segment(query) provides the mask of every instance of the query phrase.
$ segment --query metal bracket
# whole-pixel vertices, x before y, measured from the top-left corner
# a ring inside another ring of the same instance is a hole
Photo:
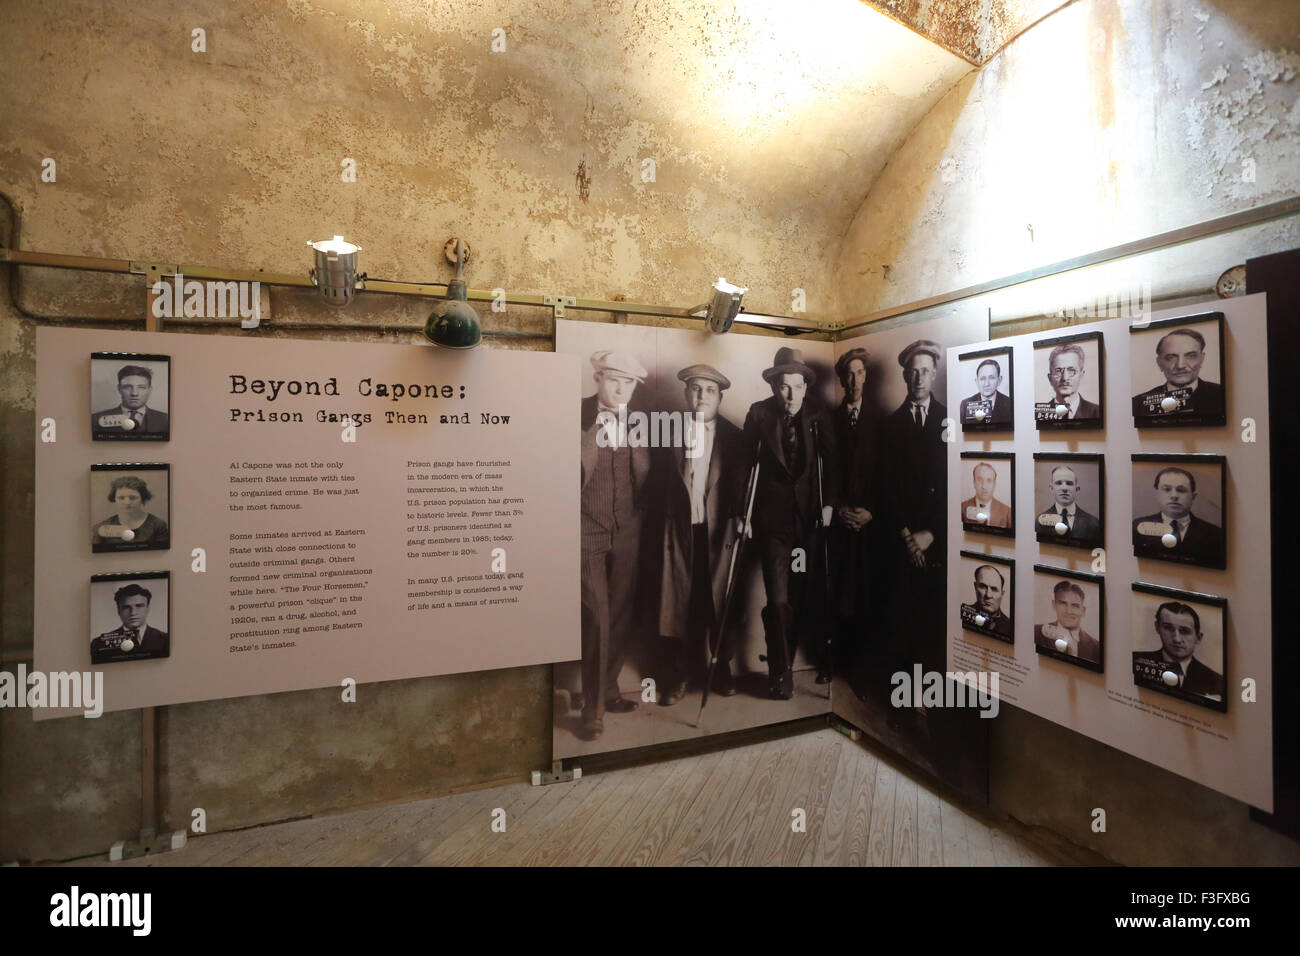
[[[141,829],[138,840],[128,841],[120,841],[113,844],[109,851],[109,859],[114,862],[141,856],[179,850],[187,846],[187,830],[179,830],[157,835],[152,829]]]
[[[828,723],[830,727],[855,742],[860,740],[862,735],[861,731],[832,714],[828,716]]]
[[[544,304],[553,308],[554,318],[560,319],[565,317],[565,307],[576,307],[577,303],[577,298],[572,296],[565,296],[545,295],[543,298]]]
[[[833,321],[835,320],[823,323],[823,330],[830,332],[837,332],[844,329],[847,323],[843,321]]]
[[[179,270],[179,265],[174,263],[154,263],[132,260],[130,264],[130,273],[135,274],[141,274],[155,279],[165,276],[175,276]]]
[[[572,781],[576,782],[581,779],[582,773],[580,766],[575,766],[569,770],[563,770],[562,761],[557,760],[552,762],[550,771],[533,771],[531,775],[531,786],[537,786]]]

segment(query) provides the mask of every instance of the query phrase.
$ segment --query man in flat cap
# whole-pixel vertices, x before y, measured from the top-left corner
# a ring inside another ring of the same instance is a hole
[[[735,693],[730,667],[732,648],[722,617],[730,555],[737,542],[737,516],[743,514],[747,478],[745,446],[741,430],[719,413],[724,391],[732,385],[727,377],[713,366],[698,364],[681,369],[676,375],[683,384],[687,423],[681,446],[656,449],[657,522],[661,531],[662,563],[658,629],[665,646],[660,704],[669,707],[683,700],[689,680],[702,689],[712,646],[718,652],[712,690],[726,697]]]
[[[933,393],[941,355],[941,346],[929,339],[915,340],[897,355],[907,389],[906,399],[883,421],[881,440],[881,491],[885,520],[882,535],[882,555],[890,579],[887,635],[898,666],[920,663],[928,670],[944,671],[946,653],[944,629],[946,494],[946,452],[943,438],[947,409]]]
[[[815,372],[804,363],[799,349],[784,347],[777,351],[773,366],[762,373],[774,395],[751,405],[743,428],[746,449],[752,462],[756,449],[759,469],[751,528],[759,549],[767,603],[762,612],[766,640],[770,696],[789,700],[793,695],[793,663],[799,630],[807,630],[813,617],[811,604],[817,600],[811,577],[826,570],[817,566],[816,531],[830,524],[838,500],[837,481],[838,470],[834,431],[828,413],[807,396],[808,387],[815,383]],[[808,655],[821,664],[827,653],[828,628],[818,628],[818,646]],[[823,507],[819,508],[817,452],[822,453],[824,478]],[[803,561],[798,563],[794,550],[802,549]]]
[[[608,424],[631,400],[638,384],[644,382],[648,372],[636,357],[626,352],[605,350],[591,355],[597,393],[581,401],[581,493],[582,711],[581,737],[591,741],[602,735],[604,713],[626,713],[637,709],[637,703],[621,698],[618,683],[626,644],[632,632],[638,555],[644,494],[651,467],[648,447],[630,447],[626,441],[597,440],[600,433],[617,434],[617,428]]]
[[[867,375],[868,354],[864,348],[852,348],[839,357],[834,368],[845,396],[832,417],[840,468],[839,481],[840,499],[830,531],[835,581],[836,616],[838,620],[836,648],[837,666],[848,667],[856,656],[864,637],[870,603],[872,567],[870,553],[875,539],[876,487],[876,428],[867,418],[864,397]],[[831,676],[822,672],[818,680]]]

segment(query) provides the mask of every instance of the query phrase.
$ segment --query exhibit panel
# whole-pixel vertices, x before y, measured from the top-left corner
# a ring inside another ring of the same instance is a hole
[[[848,388],[857,386],[862,412],[858,441],[861,451],[844,480],[858,489],[851,503],[864,509],[865,523],[837,528],[842,568],[836,579],[842,599],[837,608],[834,713],[890,749],[979,802],[987,801],[989,723],[972,710],[900,706],[895,695],[901,679],[944,671],[947,633],[943,616],[946,583],[960,560],[948,543],[959,537],[965,499],[981,497],[989,482],[984,468],[978,490],[970,477],[949,476],[946,458],[949,439],[963,434],[963,408],[972,421],[982,409],[995,430],[1010,437],[1010,426],[1003,423],[1012,374],[1001,348],[971,356],[958,369],[944,362],[945,351],[957,347],[967,357],[969,346],[988,337],[987,316],[973,309],[940,319],[902,324],[836,342],[837,362],[862,366],[863,384],[844,378],[834,399],[841,407],[852,403]],[[1000,503],[1008,502],[1010,459],[996,461],[993,497]],[[997,524],[1009,517],[998,507]],[[983,391],[991,396],[981,405]]]
[[[830,711],[825,533],[817,523],[836,500],[838,443],[831,403],[835,348],[829,342],[799,342],[794,348],[775,338],[557,320],[556,351],[577,357],[582,366],[580,384],[565,388],[565,426],[581,464],[581,527],[582,657],[555,667],[553,750],[555,759],[634,748],[785,721]],[[740,536],[738,522],[747,517],[751,534]]]
[[[1264,295],[1254,295],[1155,313],[1150,321],[1115,319],[1074,327],[1061,336],[1023,335],[996,340],[1012,350],[1016,381],[1048,390],[1065,378],[1082,397],[1098,407],[1172,416],[1188,410],[1193,395],[1221,395],[1222,408],[1185,413],[1177,428],[1139,428],[1134,416],[1112,413],[1097,427],[1065,431],[1042,428],[1047,402],[1016,407],[1016,437],[965,433],[949,447],[949,559],[972,562],[971,553],[1014,563],[1015,587],[1004,592],[1015,627],[1011,644],[969,627],[972,582],[950,577],[947,598],[948,670],[959,675],[997,674],[1000,699],[1266,811],[1272,811],[1272,574],[1258,564],[1271,542],[1268,378],[1257,358],[1268,353]],[[963,528],[958,491],[973,456],[1014,453],[1019,496],[1015,538],[995,538]],[[1167,407],[1147,396],[1164,376]],[[1102,357],[1107,367],[1104,383],[1086,377]],[[950,375],[959,370],[960,349],[946,355]],[[1047,351],[1077,343],[1087,347],[1084,353]]]
[[[35,669],[45,672],[83,672],[103,662],[105,711],[332,686],[526,665],[572,659],[578,652],[577,437],[571,425],[577,363],[569,356],[500,350],[458,354],[425,347],[39,327],[37,331],[36,417],[44,436],[36,445]],[[36,719],[81,712],[35,707]]]

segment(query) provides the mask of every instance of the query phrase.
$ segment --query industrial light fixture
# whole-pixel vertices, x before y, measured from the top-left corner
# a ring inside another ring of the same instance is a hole
[[[457,267],[456,277],[448,283],[445,299],[436,307],[425,323],[424,333],[431,342],[440,347],[456,349],[472,349],[480,344],[482,336],[477,313],[467,304],[467,287],[462,277],[464,265],[469,253],[468,245],[459,239],[452,239],[447,244],[445,253],[450,261],[454,250],[454,260]]]
[[[356,254],[362,248],[346,241],[341,235],[336,235],[331,239],[307,243],[314,249],[316,263],[310,273],[311,280],[317,287],[324,302],[333,307],[342,308],[348,305],[354,298],[358,277],[356,267]]]
[[[720,276],[713,287],[714,294],[707,307],[705,318],[706,323],[711,332],[719,334],[729,331],[742,308],[741,299],[748,289],[732,285]]]

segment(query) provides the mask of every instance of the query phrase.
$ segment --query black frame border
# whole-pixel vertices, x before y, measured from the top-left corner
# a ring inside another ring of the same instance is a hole
[[[1134,428],[1221,427],[1227,424],[1228,378],[1229,371],[1226,352],[1225,316],[1223,312],[1207,312],[1189,316],[1175,317],[1153,321],[1143,326],[1129,326],[1130,336],[1142,334],[1157,329],[1201,324],[1212,321],[1217,322],[1220,385],[1224,390],[1224,405],[1223,414],[1219,416],[1192,415],[1175,417],[1167,415],[1154,416],[1132,415]],[[1132,375],[1130,371],[1130,392],[1132,392]],[[1130,360],[1133,350],[1130,346]]]
[[[1215,702],[1179,689],[1139,683],[1135,673],[1132,674],[1134,686],[1140,690],[1147,690],[1173,697],[1201,707],[1221,713],[1227,713],[1231,684],[1229,672],[1228,599],[1222,596],[1190,591],[1142,582],[1132,582],[1130,591],[1180,600],[1184,603],[1208,605],[1219,608],[1221,613],[1222,633],[1222,674],[1224,682],[1224,698],[1222,702]],[[1132,612],[1130,608],[1130,627]]]
[[[91,440],[97,442],[170,442],[170,428],[174,413],[174,397],[171,355],[130,352],[97,351],[90,354],[91,364],[90,369],[92,393],[92,401],[87,411],[91,427]],[[94,380],[94,360],[126,361],[131,359],[140,361],[165,362],[167,367],[168,397],[168,432],[161,434],[156,433],[135,435],[127,432],[117,433],[96,433],[94,426],[93,386]]]
[[[166,472],[168,512],[166,518],[168,530],[168,544],[164,546],[153,546],[146,543],[138,544],[131,542],[125,542],[120,546],[91,544],[92,553],[100,554],[123,553],[132,553],[144,551],[166,551],[171,549],[171,537],[173,525],[172,514],[171,463],[151,462],[127,462],[125,463],[95,463],[90,466],[90,472],[119,471],[162,471]]]
[[[1007,579],[1011,585],[1009,597],[1012,609],[1011,621],[1012,625],[1012,634],[1009,639],[996,634],[987,629],[972,625],[967,625],[963,619],[960,628],[966,632],[975,634],[992,639],[1001,643],[1014,646],[1016,621],[1015,616],[1015,559],[974,551],[964,550],[959,550],[959,558],[968,558],[994,564],[1000,564],[1008,568]],[[961,603],[959,598],[959,618]]]
[[[90,579],[91,584],[116,581],[140,581],[162,579],[167,581],[168,608],[166,632],[168,636],[167,655],[155,655],[120,661],[102,661],[91,666],[98,667],[121,663],[130,663],[153,660],[168,660],[171,655],[173,635],[172,626],[172,615],[174,595],[171,589],[172,577],[170,570],[117,572],[93,574]],[[87,639],[86,647],[88,658],[90,653],[90,644],[98,635],[91,634]],[[93,585],[90,589],[90,597],[93,602],[94,596]]]
[[[1010,422],[1006,424],[971,422],[967,423],[961,416],[961,403],[964,399],[959,396],[957,400],[958,421],[964,432],[987,433],[988,432],[1014,434],[1016,400],[1014,378],[1014,347],[1005,346],[984,349],[958,354],[957,358],[959,363],[969,360],[1005,355],[1007,359],[1007,381],[1012,408],[1012,414]]]
[[[1015,453],[995,451],[986,452],[960,451],[960,460],[978,460],[991,459],[1009,461],[1011,468],[1011,490],[1009,506],[1010,507],[1012,523],[1010,528],[993,527],[975,522],[968,522],[964,513],[960,515],[964,531],[980,533],[1014,539],[1016,534],[1016,488]]]
[[[1105,352],[1104,333],[1099,330],[1084,332],[1033,341],[1032,348],[1035,353],[1042,348],[1051,348],[1059,345],[1088,340],[1096,340],[1099,363],[1098,372],[1098,391],[1100,414],[1097,419],[1049,419],[1039,420],[1035,414],[1035,428],[1040,431],[1061,431],[1104,430],[1107,416],[1107,407],[1105,381],[1106,356]],[[1036,408],[1038,403],[1031,397],[1031,404]]]
[[[1100,661],[1096,663],[1050,648],[1041,647],[1036,641],[1032,642],[1036,653],[1096,673],[1104,673],[1106,653],[1105,588],[1105,575],[1081,572],[1035,563],[1033,567],[1034,574],[1067,578],[1097,585],[1099,598],[1099,633],[1098,637]]]
[[[1098,467],[1099,492],[1098,497],[1100,513],[1096,516],[1102,530],[1101,540],[1089,542],[1055,536],[1047,537],[1038,523],[1036,477],[1035,473],[1034,504],[1035,513],[1034,524],[1035,539],[1041,544],[1052,544],[1090,551],[1094,548],[1105,548],[1106,506],[1105,453],[1059,452],[1034,452],[1033,456],[1034,462],[1053,460],[1096,463]]]
[[[1223,519],[1221,530],[1224,540],[1224,549],[1219,563],[1208,563],[1164,552],[1139,550],[1136,543],[1131,542],[1132,551],[1135,557],[1182,565],[1220,570],[1226,570],[1229,527],[1226,486],[1227,456],[1213,453],[1131,453],[1130,466],[1139,462],[1166,462],[1176,464],[1205,465],[1215,463],[1219,465],[1219,486],[1221,514]],[[1130,524],[1137,516],[1131,515]]]

